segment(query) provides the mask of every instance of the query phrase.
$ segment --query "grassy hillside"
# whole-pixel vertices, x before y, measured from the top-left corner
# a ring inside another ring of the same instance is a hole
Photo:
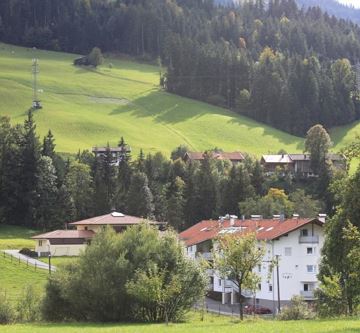
[[[93,145],[116,144],[123,135],[137,153],[141,147],[147,152],[160,150],[167,154],[177,145],[185,143],[193,149],[202,150],[214,147],[220,147],[227,150],[241,150],[259,154],[270,151],[275,152],[282,148],[291,151],[301,151],[303,146],[301,139],[273,129],[223,109],[166,93],[158,89],[159,74],[156,67],[123,60],[110,59],[98,70],[89,70],[75,67],[71,64],[76,55],[35,50],[0,44],[0,115],[11,115],[13,122],[21,122],[32,101],[31,76],[31,59],[38,56],[40,65],[39,88],[44,90],[41,97],[44,108],[36,112],[36,119],[39,133],[43,136],[50,127],[57,138],[57,151],[68,152],[75,152],[79,149],[91,148]],[[113,65],[111,69],[107,65],[110,60]]]
[[[240,323],[236,320],[222,316],[218,317],[214,315],[206,315],[204,321],[199,321],[199,314],[192,313],[188,321],[184,323],[166,325],[164,324],[90,324],[86,323],[54,324],[38,324],[16,325],[2,326],[1,333],[46,333],[79,333],[77,332],[96,333],[136,333],[140,332],[145,333],[161,332],[186,333],[203,333],[210,332],[215,333],[219,332],[224,333],[233,333],[237,332],[246,333],[286,333],[290,332],[295,333],[352,333],[359,332],[359,320],[354,319],[348,320],[344,319],[340,320],[294,321],[290,322],[266,320],[250,320]]]
[[[48,271],[41,269],[34,270],[36,269],[32,266],[27,267],[25,262],[19,262],[14,259],[11,261],[10,257],[6,255],[5,258],[2,252],[0,254],[0,292],[5,292],[10,299],[14,301],[20,297],[26,285],[32,284],[38,291],[43,291],[44,286],[48,275]]]
[[[35,241],[29,238],[40,232],[23,227],[18,226],[0,225],[0,250],[5,249],[20,249],[25,247],[32,249],[35,247]]]
[[[89,149],[93,146],[105,145],[108,141],[114,146],[122,135],[131,144],[135,155],[141,147],[147,152],[161,151],[167,154],[179,144],[187,144],[191,149],[200,150],[216,147],[220,147],[226,150],[239,150],[259,155],[284,149],[289,152],[298,152],[303,150],[303,139],[290,135],[218,107],[163,92],[158,87],[158,69],[154,66],[146,65],[124,60],[108,59],[102,67],[96,70],[92,70],[74,67],[71,62],[77,56],[70,54],[42,51],[0,44],[0,115],[9,115],[14,123],[23,121],[27,109],[31,106],[32,96],[31,58],[38,57],[40,65],[39,87],[44,92],[40,94],[44,109],[36,111],[36,120],[39,134],[44,135],[50,127],[57,139],[57,150],[61,152],[75,152],[79,149]],[[360,123],[334,129],[331,133],[336,150],[350,142],[360,130]],[[113,63],[113,68],[108,67],[109,62]]]

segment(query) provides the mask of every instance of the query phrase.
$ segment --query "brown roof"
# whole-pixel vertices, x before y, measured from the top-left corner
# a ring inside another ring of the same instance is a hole
[[[212,158],[221,160],[240,161],[244,160],[244,155],[240,152],[212,152]],[[187,155],[189,159],[194,160],[203,160],[204,158],[204,153],[202,152],[188,152],[184,155]]]
[[[155,225],[167,224],[164,222],[160,222],[147,220],[143,218],[126,215],[117,212],[113,212],[113,213],[108,214],[87,219],[75,222],[69,223],[69,225],[120,225],[118,226],[125,225],[135,225],[139,224],[145,220],[149,223]]]
[[[31,237],[33,239],[87,239],[91,238],[96,234],[92,231],[82,230],[56,230],[54,231],[38,235]]]
[[[222,234],[229,233],[233,234],[247,232],[256,232],[258,240],[272,240],[277,238],[310,223],[315,223],[322,226],[324,223],[315,218],[310,219],[294,218],[288,219],[282,221],[278,219],[245,220],[235,220],[232,227],[229,220],[225,220],[222,222],[215,220],[205,220],[200,222],[179,234],[180,239],[184,241],[187,246],[198,244],[204,242],[204,241],[213,239]]]

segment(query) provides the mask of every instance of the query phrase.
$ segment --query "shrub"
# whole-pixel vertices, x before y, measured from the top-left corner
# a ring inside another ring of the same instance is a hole
[[[15,319],[15,312],[10,302],[4,293],[0,293],[0,324],[7,324],[12,323]]]
[[[97,234],[81,256],[77,264],[65,266],[51,277],[46,288],[46,294],[43,305],[44,320],[66,320],[70,319],[86,321],[99,321],[97,322],[131,320],[154,321],[177,320],[182,317],[185,311],[189,310],[197,299],[203,295],[206,283],[202,270],[193,262],[186,258],[181,245],[173,232],[167,231],[161,237],[158,231],[146,224],[127,229],[124,233],[118,234],[111,228],[107,228]]]
[[[22,296],[17,305],[17,320],[24,322],[32,322],[36,321],[40,319],[40,307],[41,299],[39,293],[35,291],[32,285],[29,285],[24,288]]]
[[[321,317],[336,317],[345,314],[347,310],[346,299],[343,295],[342,289],[340,283],[340,278],[338,274],[333,276],[324,276],[321,283],[319,287],[315,292],[316,297],[317,299],[316,304],[316,308],[317,314]]]
[[[295,320],[310,319],[314,317],[314,314],[309,307],[306,302],[304,302],[303,298],[299,296],[293,296],[290,305],[283,308],[281,313],[279,314],[278,318],[281,320]]]
[[[38,256],[37,252],[31,250],[27,248],[24,248],[20,250],[19,253],[33,258],[39,257]]]

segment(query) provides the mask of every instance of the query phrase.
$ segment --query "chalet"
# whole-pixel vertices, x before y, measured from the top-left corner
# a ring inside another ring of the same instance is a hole
[[[245,159],[244,155],[240,152],[228,152],[212,151],[210,156],[214,159],[219,160],[228,160],[232,162],[233,164],[237,164],[241,162]],[[199,161],[203,161],[205,157],[205,153],[201,152],[186,152],[183,158],[184,162]]]
[[[255,232],[259,243],[265,245],[265,254],[261,264],[253,270],[261,277],[256,293],[244,290],[241,296],[246,298],[252,304],[254,298],[257,305],[269,307],[275,312],[277,307],[278,291],[277,286],[279,282],[280,303],[283,305],[288,303],[294,295],[301,295],[306,301],[314,301],[314,291],[318,284],[317,275],[321,257],[321,251],[324,241],[324,215],[318,218],[301,218],[296,215],[292,218],[286,219],[280,216],[276,216],[272,219],[263,219],[258,215],[254,215],[250,220],[241,220],[234,216],[229,216],[215,220],[208,220],[202,221],[179,234],[180,239],[185,243],[186,252],[189,257],[195,260],[200,257],[209,261],[211,266],[214,241],[219,236],[226,234],[232,234],[239,237],[249,232]],[[213,269],[209,269],[209,291],[214,295],[218,294],[223,303],[235,303],[239,296],[237,288],[230,280],[224,279]],[[271,268],[271,263],[278,255],[279,261],[279,274]]]
[[[291,159],[288,154],[281,154],[279,155],[263,155],[260,162],[264,167],[265,172],[269,174],[274,173],[276,169],[280,168],[281,170],[293,172],[294,170],[294,163]]]
[[[38,253],[38,256],[46,256],[50,254],[53,256],[76,256],[89,244],[96,233],[106,226],[112,226],[116,232],[121,232],[130,226],[137,225],[144,222],[143,218],[126,215],[116,212],[112,212],[112,213],[83,220],[67,224],[68,226],[77,228],[74,230],[57,230],[31,237],[36,241],[35,251]],[[146,222],[162,230],[167,224],[163,222],[151,221],[146,220]]]
[[[281,154],[277,155],[263,155],[261,159],[261,163],[264,167],[265,172],[268,174],[274,173],[276,169],[287,171],[294,175],[296,174],[305,177],[312,177],[317,176],[311,168],[310,163],[310,154]],[[330,153],[327,157],[331,161],[334,168],[340,170],[346,170],[346,161],[343,155]]]
[[[108,151],[109,151],[112,157],[112,162],[114,165],[118,165],[125,155],[126,154],[131,152],[131,147],[127,145],[123,145],[125,146],[111,147],[94,147],[92,148],[92,152],[94,153],[97,158],[102,157],[104,157]]]

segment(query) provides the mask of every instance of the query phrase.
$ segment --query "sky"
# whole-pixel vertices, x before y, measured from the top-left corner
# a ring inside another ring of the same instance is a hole
[[[352,5],[357,8],[360,8],[360,0],[337,0],[338,2],[350,5]]]

